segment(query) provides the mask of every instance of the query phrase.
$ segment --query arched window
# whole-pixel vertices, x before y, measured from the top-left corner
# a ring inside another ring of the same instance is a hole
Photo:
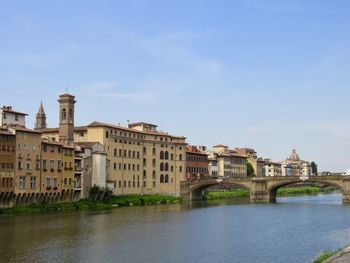
[[[168,183],[169,181],[169,177],[167,173],[165,176],[165,183]]]
[[[164,171],[164,163],[160,163],[160,171]]]
[[[164,156],[165,160],[167,160],[169,159],[169,154],[167,150],[165,153],[165,158]]]
[[[71,107],[69,110],[69,118],[72,119],[73,117],[73,110]]]
[[[165,171],[169,171],[169,167],[168,163],[165,163]]]
[[[160,159],[163,160],[164,158],[164,152],[162,150],[160,153]]]
[[[164,183],[164,175],[162,173],[160,176],[160,183]]]
[[[66,110],[64,107],[62,110],[62,120],[65,120],[67,116]]]
[[[152,166],[155,167],[156,165],[156,160],[154,158],[152,161]]]
[[[156,178],[156,172],[157,171],[153,170],[152,175],[152,179],[155,180]]]

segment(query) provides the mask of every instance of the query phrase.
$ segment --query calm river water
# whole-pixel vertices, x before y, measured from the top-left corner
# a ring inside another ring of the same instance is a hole
[[[211,262],[236,262],[240,263],[259,262],[273,263],[282,262],[286,263],[311,262],[319,252],[328,248],[334,249],[350,243],[350,206],[342,206],[340,194],[318,196],[278,198],[278,204],[264,204],[256,205],[245,202],[236,203],[229,201],[206,204],[158,206],[121,208],[102,212],[67,212],[36,215],[8,216],[0,216],[0,262]]]

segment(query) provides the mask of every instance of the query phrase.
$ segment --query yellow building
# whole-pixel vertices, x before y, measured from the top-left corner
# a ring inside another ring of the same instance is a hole
[[[210,157],[217,160],[217,174],[219,177],[230,178],[234,178],[247,177],[247,157],[234,151],[229,149],[228,146],[222,145],[217,145],[213,147],[213,152]]]
[[[54,142],[43,140],[42,143],[42,162],[41,169],[42,167],[41,182],[42,180],[41,191],[43,193],[47,193],[51,195],[57,195],[61,193],[62,189],[62,183],[61,185],[62,177],[62,144],[58,142]]]
[[[5,195],[9,195],[14,189],[15,167],[15,148],[16,144],[15,135],[11,133],[5,129],[0,129],[0,199],[5,198]]]
[[[74,184],[75,166],[75,147],[64,144],[62,144],[62,178],[61,182],[62,188],[62,193],[64,190],[67,194],[67,190],[68,192],[72,192],[74,188]]]
[[[21,127],[17,126],[10,129],[16,136],[16,156],[14,192],[19,198],[28,197],[28,195],[32,195],[40,192],[40,167],[41,145],[41,135],[39,132]]]
[[[185,180],[185,175],[186,147],[185,137],[173,136],[163,132],[157,131],[157,126],[152,124],[142,122],[131,124],[127,127],[97,122],[94,122],[89,125],[84,127],[79,127],[74,129],[74,138],[81,142],[98,142],[103,145],[109,161],[109,171],[107,180],[113,183],[114,188],[113,190],[114,194],[122,195],[129,194],[154,194],[158,193],[178,195],[180,190],[180,181]],[[58,129],[42,129],[43,137],[50,138],[58,138]]]

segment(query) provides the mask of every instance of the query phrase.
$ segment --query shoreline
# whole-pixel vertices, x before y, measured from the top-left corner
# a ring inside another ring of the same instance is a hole
[[[277,197],[283,197],[302,196],[307,195],[305,196],[310,196],[322,194],[328,194],[335,193],[340,190],[335,188],[331,187],[307,186],[305,187],[294,187],[282,188],[278,189],[277,193]],[[208,191],[204,197],[204,200],[209,201],[213,200],[226,199],[247,198],[251,197],[249,191],[245,189],[237,189],[229,191]]]
[[[22,206],[16,206],[9,208],[0,208],[0,215],[7,215],[30,214],[51,212],[74,211],[91,211],[106,210],[113,209],[121,207],[142,206],[163,205],[180,203],[181,199],[177,197],[164,195],[129,195],[125,196],[113,196],[108,200],[101,201],[99,200],[86,199],[82,199],[78,201],[69,203],[52,203],[36,205]]]

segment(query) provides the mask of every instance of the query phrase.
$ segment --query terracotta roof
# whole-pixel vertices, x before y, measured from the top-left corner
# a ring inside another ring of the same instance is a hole
[[[208,154],[204,152],[197,148],[199,147],[193,145],[189,145],[187,146],[186,147],[186,152],[188,153],[202,155],[208,156]]]
[[[138,122],[134,123],[130,123],[129,126],[130,127],[144,125],[146,125],[158,127],[157,125],[149,123],[143,122]]]
[[[212,147],[216,148],[219,147],[223,147],[228,148],[228,146],[221,144],[219,144]]]
[[[95,121],[91,123],[86,127],[107,127],[111,128],[120,129],[126,131],[134,132],[144,134],[153,135],[157,135],[170,137],[175,138],[184,139],[186,138],[182,136],[178,136],[170,135],[167,133],[165,133],[157,131],[141,131],[130,128],[123,127],[119,125],[115,125],[111,124],[103,123]]]
[[[14,136],[16,135],[6,130],[0,130],[0,134],[3,135],[9,135]]]
[[[41,132],[39,131],[29,129],[19,126],[12,126],[14,127],[10,127],[17,131],[27,132],[32,133],[41,134]]]
[[[98,142],[79,142],[75,143],[75,145],[83,147],[90,148],[95,144],[101,144]]]
[[[1,108],[3,111],[4,112],[12,113],[21,115],[28,116],[28,114],[16,111],[10,110],[11,109]]]
[[[42,133],[46,133],[57,132],[59,131],[59,128],[46,128],[42,129],[36,129]],[[74,131],[78,131],[76,132],[83,131],[87,131],[87,126],[76,126],[75,128],[74,126]]]

